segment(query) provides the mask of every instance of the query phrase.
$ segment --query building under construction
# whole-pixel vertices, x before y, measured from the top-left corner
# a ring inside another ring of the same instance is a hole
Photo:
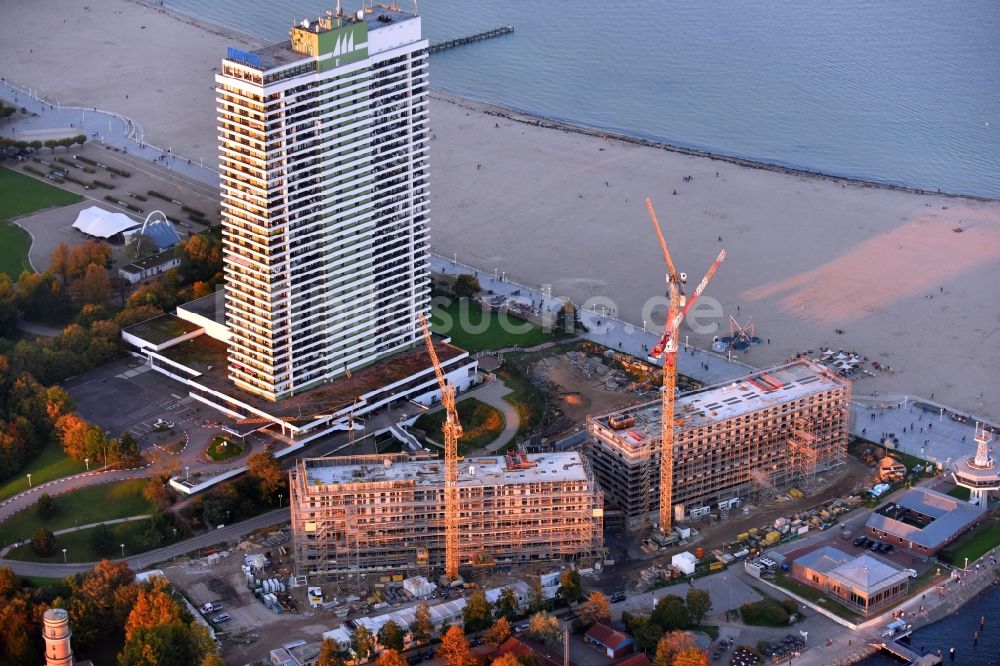
[[[445,496],[443,462],[434,458],[389,454],[299,460],[290,474],[291,518],[296,575],[346,575],[368,572],[433,571],[445,564]],[[569,452],[533,455],[517,453],[463,460],[459,468],[459,523],[458,550],[461,566],[477,566],[551,559],[584,559],[599,555],[603,545],[603,496],[586,459],[579,453]]]
[[[803,359],[765,371],[755,373],[734,381],[681,395],[676,400],[672,495],[675,519],[698,517],[717,510],[727,511],[745,501],[762,501],[779,490],[793,486],[810,486],[817,473],[845,465],[849,421],[850,381],[811,361]],[[661,400],[657,400],[589,419],[587,452],[609,507],[621,509],[631,529],[655,522],[659,506],[659,457],[661,438]]]

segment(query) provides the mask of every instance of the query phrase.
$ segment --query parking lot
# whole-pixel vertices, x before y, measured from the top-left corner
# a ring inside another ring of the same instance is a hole
[[[206,423],[218,418],[218,413],[187,396],[187,391],[182,385],[149,368],[140,358],[128,357],[113,362],[65,382],[64,386],[75,402],[77,409],[84,418],[104,429],[109,437],[119,437],[126,433],[131,434],[137,441],[141,450],[148,454],[155,449],[171,456],[176,466],[194,466],[205,464],[202,453],[210,438],[220,430]]]

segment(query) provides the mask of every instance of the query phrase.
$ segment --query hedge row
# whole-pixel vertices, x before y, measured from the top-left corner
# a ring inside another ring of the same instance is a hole
[[[147,197],[144,196],[136,193],[128,192],[128,196],[129,196],[135,199],[143,202],[147,201]]]
[[[182,205],[181,210],[195,217],[200,218],[204,218],[205,214],[201,211],[193,208],[186,205]]]
[[[107,195],[103,198],[107,201],[116,204],[134,212],[139,213],[144,213],[143,209],[133,205],[129,203],[118,199],[110,195]]]
[[[114,190],[114,186],[107,182],[96,179],[94,179],[93,184],[100,187],[110,190]]]

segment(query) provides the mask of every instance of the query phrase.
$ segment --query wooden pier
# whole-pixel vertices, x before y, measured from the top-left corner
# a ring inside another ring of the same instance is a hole
[[[884,650],[903,660],[911,666],[934,666],[942,663],[942,658],[934,654],[921,655],[916,651],[904,644],[897,642],[899,638],[907,637],[911,632],[907,632],[893,639],[884,639],[880,641],[873,641],[870,645],[877,649]]]
[[[472,35],[430,45],[429,49],[429,53],[433,53],[470,43],[509,34],[514,32],[513,26],[501,26],[496,28]]]

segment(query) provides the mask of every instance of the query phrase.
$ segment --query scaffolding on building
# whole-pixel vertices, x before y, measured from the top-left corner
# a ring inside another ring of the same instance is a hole
[[[817,437],[812,430],[812,425],[803,417],[796,417],[793,422],[793,428],[788,440],[789,473],[784,484],[788,486],[811,488],[815,484],[818,465]]]

